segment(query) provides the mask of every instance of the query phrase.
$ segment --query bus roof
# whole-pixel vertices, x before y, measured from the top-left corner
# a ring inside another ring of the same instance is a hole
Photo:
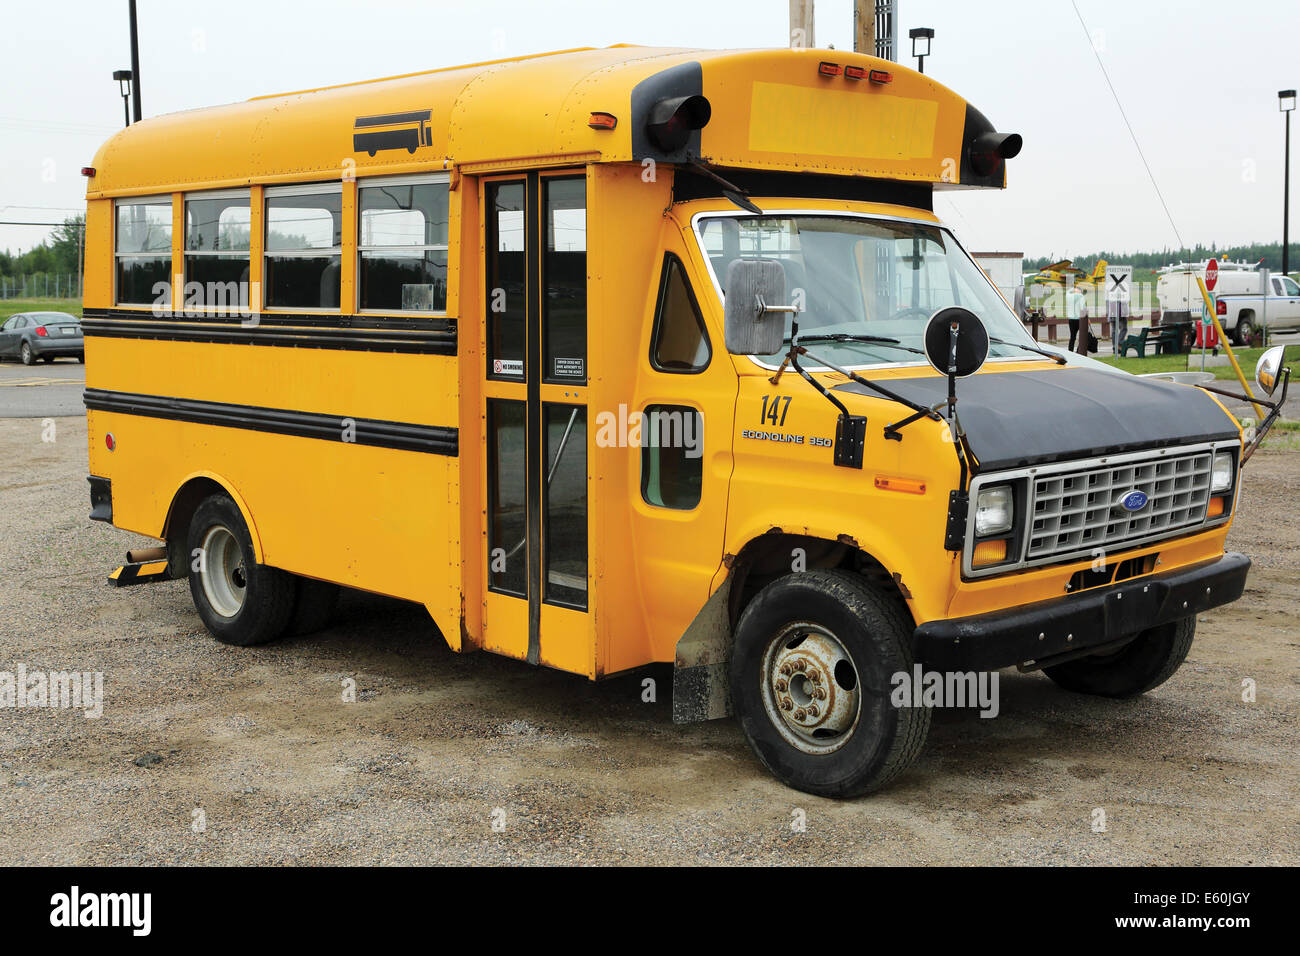
[[[891,62],[845,51],[772,49],[716,51],[615,46],[564,51],[277,95],[146,119],[116,134],[97,152],[87,198],[266,183],[297,182],[456,167],[466,172],[583,162],[684,162],[695,156],[717,167],[764,171],[820,173],[949,186],[1003,186],[1005,163],[1019,148],[1019,138],[996,134],[984,116],[935,80]],[[708,121],[676,150],[664,148],[646,128],[656,104],[702,95]],[[1013,140],[1014,148],[990,146],[990,136]]]

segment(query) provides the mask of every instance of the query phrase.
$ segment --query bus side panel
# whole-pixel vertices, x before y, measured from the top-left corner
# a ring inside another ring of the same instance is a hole
[[[453,648],[460,640],[460,561],[458,465],[454,455],[378,447],[353,440],[341,429],[337,440],[99,411],[90,413],[91,473],[111,479],[115,526],[160,537],[172,498],[184,481],[197,474],[217,475],[246,502],[267,564],[296,573],[426,604]],[[93,359],[88,365],[88,387],[361,419],[452,427],[457,425],[454,357],[93,338]],[[112,430],[116,449],[108,452],[102,436]]]
[[[113,293],[113,272],[115,260],[113,254],[113,200],[87,200],[84,248],[88,251],[108,250],[106,255],[101,252],[84,255],[83,305],[87,307],[106,307],[112,305]]]

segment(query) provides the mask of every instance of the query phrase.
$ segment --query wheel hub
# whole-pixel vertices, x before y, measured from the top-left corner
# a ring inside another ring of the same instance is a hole
[[[785,737],[805,752],[820,753],[838,748],[847,738],[857,721],[860,705],[857,675],[851,659],[836,637],[824,629],[810,623],[789,626],[773,640],[765,656],[764,697],[769,716]]]
[[[204,538],[201,550],[200,576],[205,596],[211,608],[224,617],[235,617],[241,609],[245,599],[247,579],[242,550],[233,534],[225,527],[217,526],[210,529]]]

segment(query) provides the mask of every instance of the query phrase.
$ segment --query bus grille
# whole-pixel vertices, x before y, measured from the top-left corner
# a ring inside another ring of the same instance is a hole
[[[1032,521],[1027,560],[1040,560],[1109,548],[1133,540],[1167,536],[1205,522],[1209,497],[1213,452],[1209,451],[1054,474],[1032,479],[1031,515]],[[1148,504],[1133,514],[1120,507],[1119,500],[1135,489],[1148,495]]]

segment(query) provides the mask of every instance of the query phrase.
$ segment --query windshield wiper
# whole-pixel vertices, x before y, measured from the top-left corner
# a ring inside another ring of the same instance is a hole
[[[1051,359],[1062,365],[1067,365],[1068,361],[1062,355],[1022,344],[989,337],[989,341],[994,344],[1010,346],[1041,355]]]
[[[798,342],[794,343],[792,339],[785,339],[793,344],[838,342],[836,343],[878,344],[917,354],[925,354],[923,350],[901,344],[900,340],[894,338],[846,333],[827,333],[823,334],[802,335],[797,336]]]

